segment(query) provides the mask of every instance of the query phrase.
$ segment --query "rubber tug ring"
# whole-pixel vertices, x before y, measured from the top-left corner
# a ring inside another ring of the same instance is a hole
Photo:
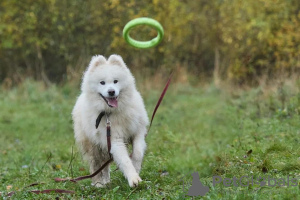
[[[150,48],[155,46],[159,44],[162,40],[164,35],[164,31],[162,25],[157,21],[153,19],[145,17],[140,17],[142,18],[137,18],[130,21],[126,24],[123,30],[123,36],[127,43],[137,48]],[[130,30],[139,25],[148,25],[157,30],[157,37],[153,38],[152,40],[146,41],[139,41],[132,38],[131,38],[129,34]]]

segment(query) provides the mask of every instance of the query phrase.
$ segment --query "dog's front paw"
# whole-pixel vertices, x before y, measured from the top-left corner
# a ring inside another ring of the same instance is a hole
[[[142,180],[136,172],[136,174],[131,176],[128,178],[129,186],[132,187],[137,187],[140,181],[141,183]]]

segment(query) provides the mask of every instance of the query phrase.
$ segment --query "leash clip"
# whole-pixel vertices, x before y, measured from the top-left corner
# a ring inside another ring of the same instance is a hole
[[[106,123],[108,127],[109,125],[110,127],[111,123],[107,114],[106,115]]]

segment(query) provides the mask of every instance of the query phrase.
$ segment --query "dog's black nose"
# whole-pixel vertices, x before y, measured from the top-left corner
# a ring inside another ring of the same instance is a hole
[[[110,90],[108,91],[109,95],[110,96],[114,96],[115,95],[115,91],[114,90]]]

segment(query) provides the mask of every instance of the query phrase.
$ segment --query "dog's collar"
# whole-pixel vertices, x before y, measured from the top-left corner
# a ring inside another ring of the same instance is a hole
[[[107,112],[104,111],[100,112],[100,113],[97,118],[96,120],[96,124],[95,125],[96,129],[97,129],[100,123],[103,116],[106,115],[107,120],[107,124],[109,120],[108,119],[108,115],[109,117],[110,113],[105,113]]]

